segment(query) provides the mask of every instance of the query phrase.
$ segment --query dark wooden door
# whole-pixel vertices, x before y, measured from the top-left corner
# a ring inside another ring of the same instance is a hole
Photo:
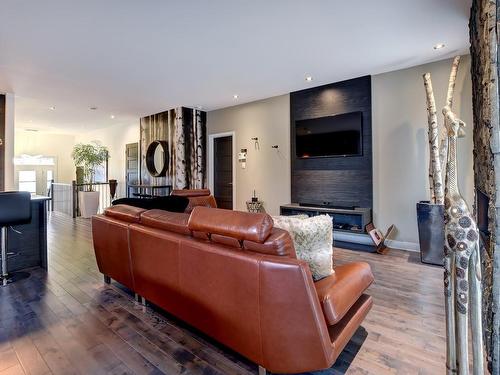
[[[5,172],[4,168],[5,164],[5,127],[6,103],[6,95],[0,95],[0,191],[5,191]]]
[[[233,169],[232,136],[214,138],[214,194],[218,207],[228,209],[233,209],[233,188],[232,184],[233,178]]]
[[[132,143],[126,145],[126,187],[127,185],[126,192],[128,198],[131,194],[131,189],[128,188],[129,184],[139,184],[139,147],[138,143]]]

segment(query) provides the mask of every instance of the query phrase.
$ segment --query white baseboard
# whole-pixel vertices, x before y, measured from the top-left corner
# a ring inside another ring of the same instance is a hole
[[[386,246],[391,248],[415,252],[420,252],[420,247],[418,243],[408,242],[393,240],[386,240],[385,242]]]
[[[369,235],[368,234],[364,234],[352,233],[336,231],[334,229],[333,234],[334,240],[338,241],[342,241],[360,244],[367,245],[373,245],[373,243]]]
[[[344,241],[349,242],[366,245],[373,245],[373,242],[368,234],[363,234],[340,232],[334,232],[334,239],[337,241]],[[385,242],[386,246],[395,249],[406,250],[404,251],[420,252],[420,247],[418,243],[409,242],[393,240],[386,240]]]

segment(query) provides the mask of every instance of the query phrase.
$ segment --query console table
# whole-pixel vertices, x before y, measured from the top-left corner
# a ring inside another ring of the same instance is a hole
[[[371,251],[375,250],[372,240],[366,232],[366,225],[372,222],[372,213],[370,208],[366,208],[356,207],[352,209],[340,208],[333,208],[317,206],[305,206],[297,204],[280,205],[280,214],[286,216],[304,214],[308,216],[327,215],[332,216],[334,235],[334,245],[341,247],[358,250]]]
[[[128,192],[127,196],[130,196],[130,190],[134,190],[137,192],[131,194],[141,198],[150,198],[156,196],[160,196],[169,195],[171,191],[172,185],[162,185],[140,184],[128,184],[127,186]],[[158,194],[158,190],[165,190],[165,194]]]

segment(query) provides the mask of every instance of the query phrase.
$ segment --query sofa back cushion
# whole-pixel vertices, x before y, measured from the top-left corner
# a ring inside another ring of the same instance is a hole
[[[162,210],[157,209],[153,209],[145,212],[141,215],[141,223],[146,226],[173,232],[186,235],[190,235],[191,233],[188,226],[189,215],[184,213],[170,212]]]
[[[189,219],[188,226],[191,231],[202,232],[235,238],[236,240],[241,241],[247,240],[259,243],[264,243],[271,233],[273,226],[273,221],[269,215],[261,213],[251,213],[222,209],[202,207],[195,207]]]
[[[171,194],[173,196],[187,197],[190,200],[184,212],[189,214],[192,212],[193,208],[199,206],[216,208],[217,204],[214,197],[211,193],[209,189],[174,189]]]
[[[173,189],[171,195],[176,196],[192,197],[203,196],[207,196],[211,195],[211,193],[210,189]]]
[[[274,227],[271,232],[271,233],[265,241],[264,243],[260,243],[252,241],[247,240],[243,241],[243,245],[242,247],[246,250],[265,254],[281,256],[287,256],[292,258],[296,258],[296,255],[292,239],[289,233],[287,231]]]
[[[122,204],[118,204],[107,208],[104,210],[105,216],[131,223],[136,223],[140,222],[140,218],[142,213],[146,211],[146,209],[129,205]]]
[[[208,195],[206,196],[202,196],[188,197],[189,202],[184,212],[190,214],[196,206],[197,207],[202,207],[217,208],[217,204],[215,199],[213,195]]]

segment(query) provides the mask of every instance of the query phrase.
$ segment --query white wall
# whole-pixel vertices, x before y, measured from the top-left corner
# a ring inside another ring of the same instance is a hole
[[[289,94],[259,101],[209,112],[207,116],[207,134],[213,134],[231,131],[235,131],[236,154],[243,148],[248,149],[246,169],[241,168],[240,163],[236,163],[236,209],[246,211],[246,201],[251,199],[254,188],[257,195],[264,203],[266,211],[271,214],[279,214],[279,205],[290,203],[291,195],[290,146],[290,123]],[[259,137],[260,150],[255,148],[253,137]],[[271,145],[279,145],[279,150],[272,149]]]
[[[418,241],[415,205],[418,201],[428,199],[428,180],[427,176],[428,160],[426,103],[422,74],[431,71],[437,106],[441,110],[445,98],[451,59],[403,70],[373,76],[372,81],[374,204],[374,224],[384,231],[391,223],[397,226],[394,245],[416,250]],[[241,148],[248,148],[247,170],[236,165],[236,209],[243,210],[254,189],[265,204],[268,213],[277,214],[281,204],[290,203],[290,119],[289,94],[255,102],[209,112],[207,119],[207,134],[235,131],[237,152]],[[457,78],[454,109],[468,125],[467,138],[459,142],[460,182],[463,193],[470,205],[473,199],[472,150],[472,110],[470,68],[470,58],[464,55]],[[260,137],[260,151],[254,149],[251,137]],[[270,147],[274,144],[280,144],[280,154]]]
[[[5,190],[7,191],[16,189],[15,185],[14,172],[14,167],[13,160],[14,156],[15,128],[15,98],[14,94],[6,93],[6,104],[5,127],[5,149],[4,174]]]
[[[110,157],[108,165],[108,171],[109,179],[116,179],[118,182],[117,193],[117,197],[123,197],[125,194],[125,169],[126,165],[125,154],[125,145],[129,143],[139,142],[140,134],[139,121],[135,124],[127,125],[117,125],[77,135],[75,141],[77,143],[87,143],[93,141],[98,141],[103,145],[107,147],[110,153]]]
[[[34,155],[40,155],[54,157],[57,159],[56,182],[65,183],[71,183],[75,178],[75,167],[71,155],[72,149],[75,142],[75,136],[66,134],[54,134],[41,131],[37,132],[27,131],[23,129],[17,129],[15,132],[15,156],[17,157],[23,154]]]
[[[440,124],[443,118],[440,111],[444,105],[452,59],[373,76],[372,83],[373,127],[374,224],[385,230],[390,224],[395,224],[398,231],[396,240],[407,243],[399,243],[400,247],[417,248],[418,239],[415,202],[429,199],[427,126],[426,103],[422,75],[429,71],[431,75]],[[470,56],[463,56],[458,73],[455,90],[454,109],[461,119],[467,123],[467,136],[458,142],[459,168],[459,181],[462,193],[471,206],[474,197],[472,161],[472,106],[470,68]]]

